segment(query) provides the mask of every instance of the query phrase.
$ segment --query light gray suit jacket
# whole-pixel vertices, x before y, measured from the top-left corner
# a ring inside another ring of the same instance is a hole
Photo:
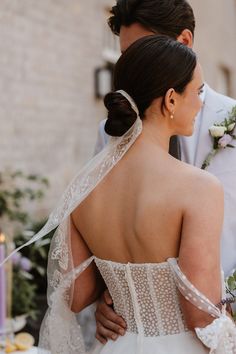
[[[220,151],[213,159],[207,170],[219,178],[224,187],[225,197],[225,218],[222,236],[222,264],[225,275],[228,275],[232,269],[236,268],[236,149],[231,148],[227,148]],[[182,160],[188,163],[194,164],[195,166],[200,167],[212,147],[212,141],[209,132],[209,127],[215,123],[223,121],[231,110],[236,104],[236,100],[231,99],[216,92],[207,85],[205,87],[205,100],[204,105],[197,118],[200,120],[200,125],[196,136],[192,138],[180,137]],[[99,127],[98,136],[95,148],[95,154],[101,151],[110,137],[104,132],[104,127],[106,120],[101,120]],[[236,146],[235,142],[232,143]]]
[[[222,259],[222,265],[226,276],[236,267],[236,148],[227,148],[220,150],[212,160],[207,170],[218,178],[221,182],[223,184],[225,196],[225,215],[222,236],[222,245],[221,249]],[[200,168],[204,160],[212,148],[212,139],[209,133],[209,129],[212,124],[222,122],[226,117],[227,119],[229,113],[236,104],[236,101],[226,96],[219,94],[206,85],[205,102],[202,111],[197,119],[200,119],[201,114],[201,121],[198,133],[198,137],[194,141],[185,137],[180,137],[181,146],[181,150],[183,158],[186,162],[191,163]],[[195,151],[194,162],[191,153],[189,153]],[[235,140],[232,144],[236,146]]]

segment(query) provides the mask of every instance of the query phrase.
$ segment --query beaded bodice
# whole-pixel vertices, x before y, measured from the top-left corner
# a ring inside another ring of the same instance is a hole
[[[116,313],[122,316],[127,324],[127,330],[130,332],[143,334],[145,336],[159,336],[175,334],[188,331],[180,308],[178,290],[175,284],[173,274],[168,263],[151,263],[135,264],[131,263],[125,264],[108,261],[95,258],[96,264],[105,282],[112,297]]]

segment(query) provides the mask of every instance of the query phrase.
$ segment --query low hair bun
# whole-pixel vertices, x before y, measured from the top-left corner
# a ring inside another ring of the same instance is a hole
[[[137,118],[137,114],[136,113],[131,106],[130,102],[119,92],[111,92],[106,95],[104,99],[104,104],[108,111],[108,118],[105,124],[105,131],[108,135],[112,136],[117,137],[124,135],[131,127],[135,122]]]

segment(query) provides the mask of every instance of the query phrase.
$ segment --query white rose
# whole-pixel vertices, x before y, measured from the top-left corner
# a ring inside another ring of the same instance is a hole
[[[235,123],[231,123],[228,127],[228,131],[230,132],[234,129],[236,124]]]
[[[209,129],[211,136],[216,138],[218,137],[222,137],[227,129],[226,127],[222,126],[216,126],[214,125],[209,128]]]

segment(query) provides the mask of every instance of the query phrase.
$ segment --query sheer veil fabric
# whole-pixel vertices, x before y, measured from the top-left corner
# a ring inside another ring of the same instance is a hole
[[[121,90],[119,92],[128,100],[132,108],[137,113],[137,119],[130,129],[122,137],[111,137],[106,147],[97,155],[88,162],[74,178],[65,191],[57,206],[50,215],[47,222],[40,231],[36,234],[26,243],[18,248],[5,259],[1,266],[14,254],[24,247],[29,245],[43,237],[56,228],[56,231],[52,239],[48,259],[48,267],[47,271],[48,281],[48,303],[49,307],[42,324],[40,334],[39,353],[44,353],[48,351],[54,354],[82,354],[86,352],[83,344],[75,314],[70,310],[71,300],[71,295],[73,292],[73,282],[89,265],[93,260],[93,256],[76,268],[74,268],[70,243],[70,214],[91,192],[120,160],[133,144],[141,133],[142,129],[142,122],[139,116],[138,108],[130,96],[125,92]]]
[[[75,279],[90,265],[94,258],[93,256],[74,269],[72,254],[70,247],[70,220],[69,218],[71,213],[88,195],[120,160],[132,145],[140,134],[142,130],[142,120],[138,117],[134,124],[126,134],[119,138],[111,138],[108,144],[101,153],[94,157],[77,176],[72,182],[66,191],[58,207],[50,216],[52,225],[60,224],[52,240],[48,260],[48,301],[49,307],[41,327],[40,340],[40,348],[45,349],[54,354],[82,354],[86,353],[80,329],[76,319],[76,315],[70,310],[72,289]],[[40,354],[45,352],[39,351]]]
[[[74,280],[95,260],[93,255],[75,268],[71,250],[70,219],[70,214],[91,192],[123,157],[142,132],[142,124],[137,107],[130,96],[125,91],[118,91],[128,100],[131,106],[137,114],[137,118],[134,124],[123,136],[115,138],[111,137],[108,144],[101,152],[88,162],[72,181],[64,193],[58,205],[50,215],[46,225],[28,242],[13,253],[43,237],[51,231],[57,229],[52,239],[48,259],[48,309],[41,327],[38,353],[43,354],[47,353],[56,354],[85,354],[86,352],[81,332],[76,318],[76,314],[71,311],[71,305]],[[234,324],[225,314],[224,309],[222,312],[217,308],[189,282],[179,268],[175,258],[167,261],[175,277],[176,284],[183,295],[204,311],[216,318],[213,324],[204,329],[197,329],[196,332],[200,340],[210,349],[210,353],[221,354],[236,354],[236,332]],[[142,346],[142,333],[138,333],[139,353],[146,352]],[[11,254],[5,261],[13,255]]]

